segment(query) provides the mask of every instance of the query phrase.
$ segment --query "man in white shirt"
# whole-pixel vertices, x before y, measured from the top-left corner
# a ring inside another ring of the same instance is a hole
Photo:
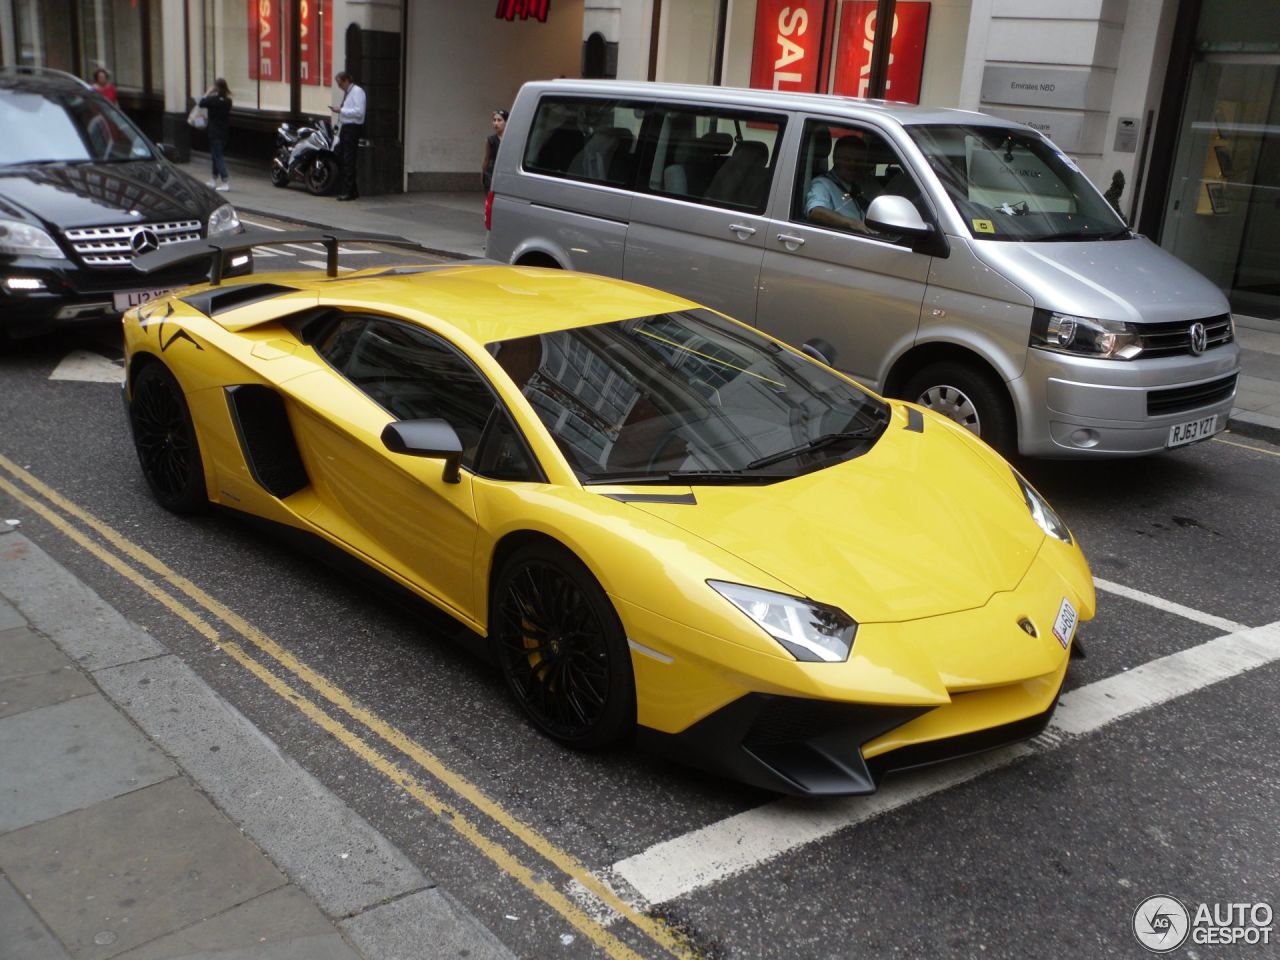
[[[840,138],[835,144],[831,170],[813,179],[806,198],[805,213],[808,220],[818,224],[861,233],[869,233],[864,220],[869,201],[862,188],[870,168],[868,146],[860,136],[851,135]]]
[[[343,201],[356,199],[358,195],[356,172],[357,145],[364,132],[367,102],[364,90],[355,83],[350,73],[342,71],[335,75],[335,82],[343,92],[343,99],[339,107],[330,106],[330,110],[337,114],[340,123],[337,146],[337,152],[341,168],[340,190],[337,199]]]

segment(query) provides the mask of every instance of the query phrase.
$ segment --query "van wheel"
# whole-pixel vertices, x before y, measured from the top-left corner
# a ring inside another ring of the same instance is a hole
[[[1003,453],[1008,454],[1016,453],[1016,435],[1014,419],[1005,390],[990,376],[968,365],[952,362],[938,362],[925,367],[909,378],[901,392],[903,397],[957,422]]]
[[[562,269],[561,265],[551,256],[544,254],[529,254],[517,261],[516,266],[524,266],[539,267],[553,269]]]

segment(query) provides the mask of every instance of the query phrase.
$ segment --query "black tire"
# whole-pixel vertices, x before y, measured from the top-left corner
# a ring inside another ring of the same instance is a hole
[[[140,371],[133,383],[129,408],[130,423],[135,446],[143,474],[157,502],[167,510],[182,515],[199,513],[208,507],[203,466],[197,440],[184,394],[175,377],[160,362],[152,362]]]
[[[338,176],[338,167],[336,161],[332,158],[325,157],[315,159],[308,168],[305,183],[309,192],[314,195],[324,195],[332,191],[337,184]]]
[[[927,365],[908,379],[901,392],[903,398],[934,410],[960,424],[1006,455],[1016,454],[1016,425],[1006,390],[990,374],[960,362],[943,361]]]
[[[283,164],[277,161],[273,161],[270,172],[270,177],[272,185],[278,188],[286,188],[289,184],[289,175]]]
[[[490,604],[490,645],[517,702],[540,730],[559,742],[578,749],[597,749],[627,738],[634,732],[636,707],[630,655],[623,628],[608,597],[585,566],[567,550],[539,542],[516,549],[493,580]]]

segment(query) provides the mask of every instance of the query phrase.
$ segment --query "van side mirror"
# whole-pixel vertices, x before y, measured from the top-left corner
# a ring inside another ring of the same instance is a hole
[[[923,220],[915,206],[905,197],[894,195],[882,195],[873,199],[868,209],[865,221],[868,226],[882,232],[905,235],[918,236],[930,233],[934,229]]]
[[[383,430],[381,436],[382,443],[390,452],[431,459],[445,459],[443,478],[445,483],[460,483],[459,466],[463,450],[461,441],[453,427],[446,421],[439,419],[416,419],[390,422]]]

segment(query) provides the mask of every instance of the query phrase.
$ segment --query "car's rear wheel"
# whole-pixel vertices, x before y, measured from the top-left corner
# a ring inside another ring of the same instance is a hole
[[[567,550],[540,543],[518,548],[502,567],[493,583],[490,618],[490,641],[513,695],[535,725],[553,738],[572,747],[590,749],[617,742],[635,730],[634,680],[624,631],[608,597],[585,566]]]
[[[902,396],[959,423],[1005,454],[1016,453],[1016,435],[1013,416],[1006,393],[991,376],[962,363],[945,361],[928,365],[911,377],[902,389]]]
[[[143,474],[156,500],[166,509],[179,514],[197,513],[208,506],[202,461],[188,407],[180,385],[170,371],[159,362],[151,362],[139,372],[132,387],[129,417],[135,446]]]

